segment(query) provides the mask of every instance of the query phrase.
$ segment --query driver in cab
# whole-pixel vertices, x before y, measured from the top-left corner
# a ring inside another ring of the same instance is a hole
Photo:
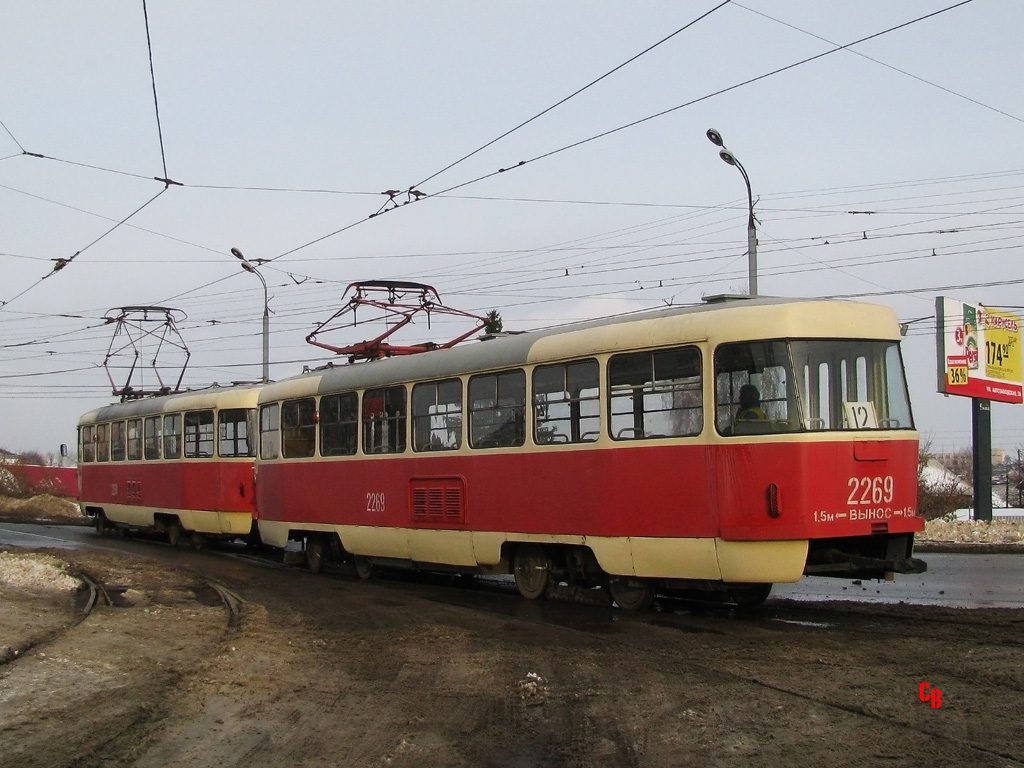
[[[739,402],[740,406],[735,417],[735,422],[764,421],[768,418],[761,407],[761,400],[759,391],[756,386],[749,384],[745,384],[740,388],[739,395]]]

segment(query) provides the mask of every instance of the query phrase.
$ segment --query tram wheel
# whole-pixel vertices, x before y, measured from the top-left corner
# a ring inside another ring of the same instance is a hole
[[[733,588],[729,590],[729,599],[740,607],[751,607],[759,605],[765,602],[772,590],[773,584],[770,583],[766,584],[758,584]]]
[[[655,588],[653,582],[625,577],[610,577],[608,581],[609,594],[620,609],[630,613],[640,612],[650,607],[655,596]]]
[[[545,550],[541,546],[530,544],[517,547],[514,557],[513,569],[516,585],[518,590],[522,596],[528,599],[535,599],[541,597],[548,588],[550,564]]]
[[[325,557],[325,547],[323,538],[318,535],[310,535],[305,538],[304,547],[304,558],[307,569],[314,574],[319,574],[322,570]]]
[[[353,559],[353,562],[356,573],[361,580],[369,580],[373,578],[375,571],[374,565],[365,557],[356,555]]]
[[[169,544],[173,547],[175,547],[179,545],[182,539],[183,531],[179,522],[175,521],[167,527],[166,532]]]
[[[94,522],[97,534],[100,536],[106,536],[110,529],[110,524],[103,512],[97,512],[94,517]]]

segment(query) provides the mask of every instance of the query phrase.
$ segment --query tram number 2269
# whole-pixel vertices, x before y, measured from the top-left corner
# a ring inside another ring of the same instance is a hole
[[[847,502],[850,506],[887,503],[891,503],[894,496],[894,479],[891,475],[882,477],[864,477],[860,478],[852,477],[848,479],[848,487],[850,491]]]
[[[385,512],[385,494],[382,492],[366,492],[366,511],[370,513],[381,513]]]

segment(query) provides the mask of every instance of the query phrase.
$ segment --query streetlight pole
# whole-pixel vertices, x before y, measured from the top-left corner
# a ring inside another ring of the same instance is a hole
[[[247,260],[238,248],[231,248],[231,254],[241,261],[241,267],[246,271],[256,275],[259,279],[262,285],[264,293],[264,306],[262,330],[262,382],[265,384],[269,382],[269,301],[267,285],[264,278],[257,268],[264,262],[260,259],[256,259],[254,263]]]
[[[748,292],[750,296],[758,295],[757,278],[757,241],[752,191],[748,175],[743,166],[733,153],[725,147],[721,134],[715,128],[709,128],[705,134],[712,143],[721,148],[719,155],[724,162],[737,168],[741,173],[745,183],[748,196],[748,223],[747,227],[748,241]]]

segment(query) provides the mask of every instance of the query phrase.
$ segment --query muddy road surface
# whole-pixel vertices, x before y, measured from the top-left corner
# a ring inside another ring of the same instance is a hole
[[[0,583],[0,763],[15,766],[237,766],[247,768],[294,766],[682,766],[687,765],[1024,766],[1024,735],[1019,726],[1024,684],[1024,615],[1014,610],[958,610],[894,605],[770,603],[754,611],[661,602],[653,612],[632,616],[611,608],[560,601],[524,601],[509,590],[468,585],[441,578],[389,578],[366,582],[340,570],[315,576],[295,567],[273,566],[215,552],[185,552],[152,542],[129,552],[107,550],[10,550],[0,557],[40,559],[86,581],[85,590],[43,588],[33,581]]]

